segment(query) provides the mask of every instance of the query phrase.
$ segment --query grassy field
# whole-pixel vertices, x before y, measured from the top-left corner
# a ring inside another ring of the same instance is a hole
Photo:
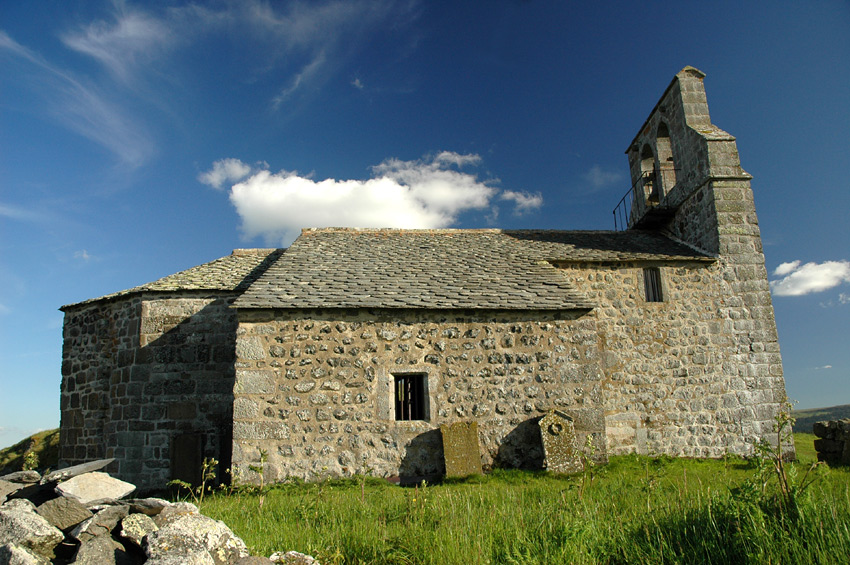
[[[771,466],[741,459],[705,460],[621,456],[587,474],[565,477],[539,472],[497,471],[490,475],[404,489],[379,479],[367,478],[278,485],[262,494],[242,491],[208,495],[201,505],[203,512],[227,523],[249,545],[253,554],[270,555],[273,551],[294,549],[320,557],[323,563],[396,563],[423,564],[464,563],[828,563],[847,562],[850,551],[850,469],[820,466],[806,474],[816,459],[812,434],[796,433],[797,463],[786,468],[791,488],[783,495]],[[39,468],[54,467],[58,433],[51,429],[0,451],[0,469],[19,470],[26,452],[38,453]]]
[[[834,563],[846,560],[850,550],[850,473],[846,470],[821,467],[805,475],[814,460],[813,435],[795,434],[800,462],[788,467],[791,489],[783,496],[771,467],[740,459],[698,460],[629,456],[613,457],[609,464],[584,475],[562,477],[541,473],[498,471],[488,476],[405,489],[371,478],[281,485],[262,495],[247,493],[207,496],[201,511],[227,523],[249,546],[254,554],[267,555],[279,550],[297,550],[320,557],[323,563],[548,563]]]

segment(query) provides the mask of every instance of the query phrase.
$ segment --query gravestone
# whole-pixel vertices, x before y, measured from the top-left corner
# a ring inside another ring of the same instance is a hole
[[[481,474],[482,470],[477,422],[471,421],[469,422],[457,422],[450,424],[444,424],[440,426],[442,436],[446,473],[446,477],[462,477],[474,474]]]
[[[560,412],[552,410],[539,421],[540,430],[545,456],[544,465],[550,472],[567,474],[581,472],[584,468],[581,453],[578,448],[574,427],[572,419]]]

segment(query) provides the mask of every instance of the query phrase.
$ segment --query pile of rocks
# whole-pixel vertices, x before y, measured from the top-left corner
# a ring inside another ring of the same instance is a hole
[[[837,420],[816,422],[813,426],[813,434],[819,438],[815,440],[814,445],[818,455],[818,460],[831,465],[850,465],[850,419]]]
[[[250,557],[245,543],[223,523],[200,514],[196,506],[186,502],[173,503],[159,498],[127,499],[137,488],[100,471],[113,460],[107,459],[63,469],[42,476],[34,471],[21,471],[0,477],[0,565],[41,565],[50,564],[107,565],[222,565],[226,564],[253,565],[280,563],[295,565],[317,564],[312,557],[295,552],[276,553],[270,557]]]

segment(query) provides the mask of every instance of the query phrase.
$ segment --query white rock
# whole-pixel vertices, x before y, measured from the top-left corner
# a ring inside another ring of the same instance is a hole
[[[223,565],[231,563],[242,557],[247,557],[249,553],[243,541],[239,538],[222,522],[199,514],[184,516],[163,526],[160,530],[151,533],[145,537],[144,544],[146,553],[150,559],[160,559],[177,555],[190,556],[205,551],[216,565]]]
[[[76,476],[56,486],[56,491],[61,495],[77,499],[82,505],[98,500],[109,498],[116,500],[123,498],[135,491],[136,486],[112,477],[106,473],[100,472],[91,472]]]
[[[136,513],[125,517],[121,522],[121,530],[120,535],[129,540],[137,546],[142,547],[142,541],[145,536],[159,529],[151,517],[141,513]]]
[[[7,506],[0,508],[0,545],[13,544],[18,545],[33,553],[49,559],[54,557],[53,548],[64,540],[64,536],[61,531],[51,525],[43,518],[31,510],[25,510],[17,508],[11,508]]]
[[[7,565],[50,565],[50,561],[43,557],[32,553],[26,549],[18,545],[12,544],[7,544],[0,547],[0,564]]]

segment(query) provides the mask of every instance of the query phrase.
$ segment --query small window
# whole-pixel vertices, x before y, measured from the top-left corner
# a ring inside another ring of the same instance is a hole
[[[645,297],[647,302],[663,302],[663,296],[660,269],[655,267],[643,268],[643,274],[645,290]]]
[[[425,420],[425,374],[405,374],[403,375],[394,375],[395,392],[394,396],[395,400],[395,421]]]

